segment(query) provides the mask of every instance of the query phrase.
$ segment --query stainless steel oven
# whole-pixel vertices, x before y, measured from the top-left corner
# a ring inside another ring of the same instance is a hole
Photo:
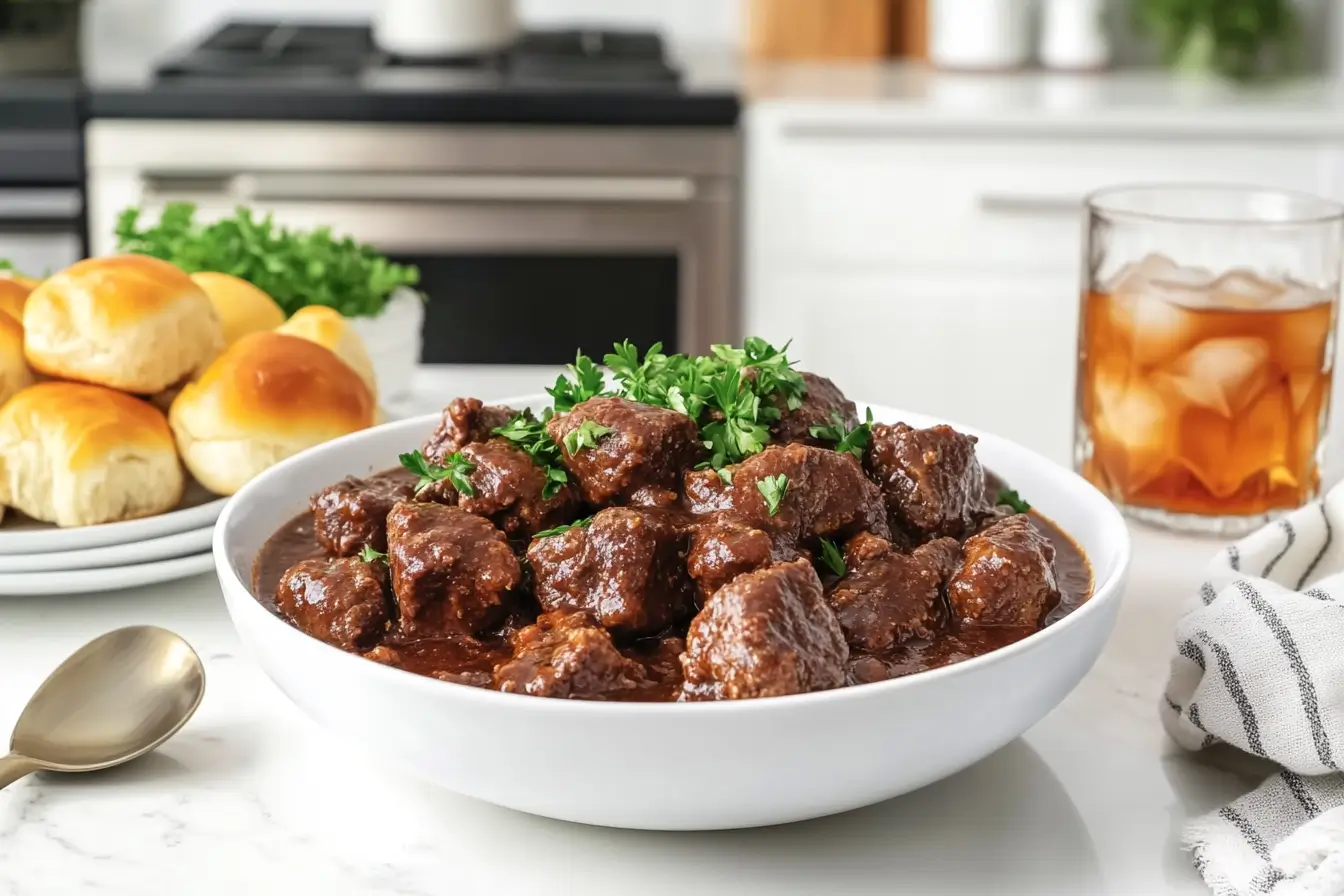
[[[423,361],[431,363],[552,364],[571,360],[576,346],[599,354],[621,338],[695,352],[738,336],[737,258],[739,151],[737,133],[731,129],[482,127],[318,123],[98,121],[90,126],[88,142],[91,241],[96,254],[111,250],[112,225],[119,210],[133,204],[153,210],[174,199],[196,202],[205,216],[226,213],[239,203],[274,212],[278,220],[301,226],[329,225],[420,269],[428,301]]]

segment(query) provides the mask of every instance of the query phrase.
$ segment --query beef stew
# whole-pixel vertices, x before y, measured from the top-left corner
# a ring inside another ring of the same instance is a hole
[[[737,348],[721,346],[708,358],[665,357],[656,345],[642,356],[626,344],[604,359],[612,375],[604,382],[582,356],[551,390],[555,406],[535,415],[458,397],[445,410],[443,426],[398,469],[334,484],[266,542],[253,564],[253,593],[275,613],[313,637],[376,662],[462,685],[544,697],[617,701],[695,701],[765,697],[872,683],[959,662],[1014,643],[1066,616],[1089,598],[1094,583],[1086,556],[1062,530],[1029,507],[975,457],[975,438],[942,426],[919,430],[898,422],[860,422],[852,403],[826,378],[794,370],[784,353],[757,339]]]

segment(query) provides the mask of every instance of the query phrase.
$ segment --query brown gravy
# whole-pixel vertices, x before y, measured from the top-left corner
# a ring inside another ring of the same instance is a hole
[[[929,641],[911,641],[876,654],[853,650],[849,662],[850,684],[861,684],[904,676],[966,660],[1015,643],[1038,630],[1030,627],[982,627],[948,631]],[[508,634],[531,621],[528,617],[512,617],[497,631],[478,639],[461,638],[402,641],[393,633],[383,643],[397,652],[397,667],[418,674],[456,682],[488,681],[495,665],[510,658]],[[285,524],[268,539],[256,558],[253,571],[253,594],[275,613],[275,591],[281,575],[299,561],[326,556],[314,537],[312,513],[304,512]],[[1089,562],[1074,541],[1050,520],[1032,511],[1031,520],[1056,548],[1055,564],[1061,600],[1045,619],[1046,627],[1080,607],[1092,594],[1093,578]],[[644,666],[651,685],[629,696],[633,701],[674,701],[682,683],[678,656],[684,647],[679,636],[645,638],[624,647],[621,651]],[[1001,479],[987,472],[985,481],[990,495],[1004,487]],[[391,470],[380,476],[409,476],[403,470]]]

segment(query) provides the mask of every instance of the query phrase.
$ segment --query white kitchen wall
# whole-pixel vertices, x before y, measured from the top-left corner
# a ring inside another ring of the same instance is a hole
[[[738,36],[740,3],[736,0],[520,0],[520,14],[526,24],[539,26],[586,22],[595,22],[617,26],[658,28],[679,43],[734,43]],[[312,19],[368,19],[378,0],[324,0],[319,4],[309,0],[155,0],[164,11],[158,20],[166,41],[177,42],[205,29],[218,20],[231,17],[277,18],[283,16]],[[114,5],[130,2],[142,6],[145,0],[96,0],[99,4]]]

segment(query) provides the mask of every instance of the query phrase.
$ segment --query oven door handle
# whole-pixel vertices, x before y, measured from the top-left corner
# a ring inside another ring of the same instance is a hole
[[[145,195],[164,201],[207,196],[237,202],[405,202],[681,204],[696,198],[695,180],[682,177],[604,177],[457,175],[412,175],[391,173],[327,174],[253,172],[230,175],[173,174],[147,173],[142,178]]]

